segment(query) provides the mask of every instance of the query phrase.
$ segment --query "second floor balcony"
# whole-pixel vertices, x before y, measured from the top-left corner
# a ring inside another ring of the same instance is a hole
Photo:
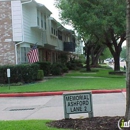
[[[73,42],[64,42],[64,51],[71,52],[75,52],[75,43]]]

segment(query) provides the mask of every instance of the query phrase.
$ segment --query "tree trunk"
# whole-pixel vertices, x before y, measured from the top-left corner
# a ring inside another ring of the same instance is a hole
[[[114,30],[112,28],[110,29],[106,32],[104,32],[105,36],[105,43],[104,43],[109,49],[113,57],[115,62],[114,67],[114,71],[120,71],[120,58],[119,60],[120,56],[122,43],[125,41],[126,37],[126,33],[124,31],[120,36],[120,38],[118,42],[115,36]],[[111,40],[109,39],[108,34],[110,34],[111,38]]]
[[[87,52],[86,65],[86,71],[91,71],[90,66],[90,56],[89,58],[90,54],[90,47],[87,48]]]
[[[100,47],[99,49],[93,57],[92,60],[92,64],[90,65],[94,66],[98,66],[98,63],[100,55],[101,55],[105,48],[105,46]]]
[[[115,55],[114,58],[114,71],[120,71],[120,55]]]
[[[125,118],[126,120],[130,120],[130,0],[126,0],[127,4],[127,9],[126,24],[126,79],[127,77],[126,82],[126,109]]]
[[[113,46],[108,46],[109,49],[114,59],[114,71],[120,71],[120,58],[121,46],[116,46],[115,48],[115,52],[114,49],[111,47]],[[116,42],[115,44],[117,44]]]

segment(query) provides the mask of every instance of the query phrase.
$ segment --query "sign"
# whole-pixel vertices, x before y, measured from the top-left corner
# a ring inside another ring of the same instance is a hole
[[[10,69],[7,69],[7,76],[9,79],[10,75]]]
[[[68,119],[69,115],[70,114],[85,113],[89,113],[90,118],[91,117],[93,116],[92,112],[93,114],[92,100],[92,96],[91,92],[85,92],[81,93],[71,93],[63,94],[64,104],[65,119],[67,117]],[[90,114],[91,112],[91,116]]]

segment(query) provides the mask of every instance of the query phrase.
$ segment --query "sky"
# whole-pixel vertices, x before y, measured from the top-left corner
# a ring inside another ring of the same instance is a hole
[[[57,20],[57,21],[61,23],[61,20],[59,18],[59,13],[58,9],[54,6],[55,0],[36,0],[37,2],[42,4],[46,6],[52,13],[52,15],[51,16]],[[66,27],[68,29],[72,29],[72,27],[68,25],[64,25],[64,27]]]

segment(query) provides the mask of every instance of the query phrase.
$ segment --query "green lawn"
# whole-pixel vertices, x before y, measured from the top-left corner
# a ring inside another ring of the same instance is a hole
[[[86,76],[99,77],[104,77],[115,78],[113,77],[119,78],[117,77],[122,78],[126,76],[115,75],[111,75],[107,74],[111,71],[114,71],[112,69],[108,68],[109,69],[101,68],[95,68],[91,70],[93,71],[89,72],[86,72],[85,69],[86,68],[82,69],[81,71],[73,71],[70,73],[66,74],[66,76]]]
[[[52,91],[56,91],[69,90],[67,91],[74,90],[85,90],[102,89],[120,89],[125,88],[126,81],[125,80],[125,76],[122,76],[108,75],[108,71],[110,71],[110,69],[99,69],[99,71],[91,72],[90,73],[82,72],[82,73],[78,71],[73,71],[65,76],[63,77],[62,77],[51,79],[45,82],[43,82],[31,84],[20,86],[11,86],[9,91],[8,86],[4,87],[0,87],[0,93],[4,93],[19,92],[39,92]],[[76,77],[78,76],[83,76],[81,77]]]
[[[48,127],[46,124],[48,121],[46,120],[22,120],[20,121],[0,121],[0,130],[18,130],[16,129],[21,130],[68,130],[66,129],[60,129]]]

